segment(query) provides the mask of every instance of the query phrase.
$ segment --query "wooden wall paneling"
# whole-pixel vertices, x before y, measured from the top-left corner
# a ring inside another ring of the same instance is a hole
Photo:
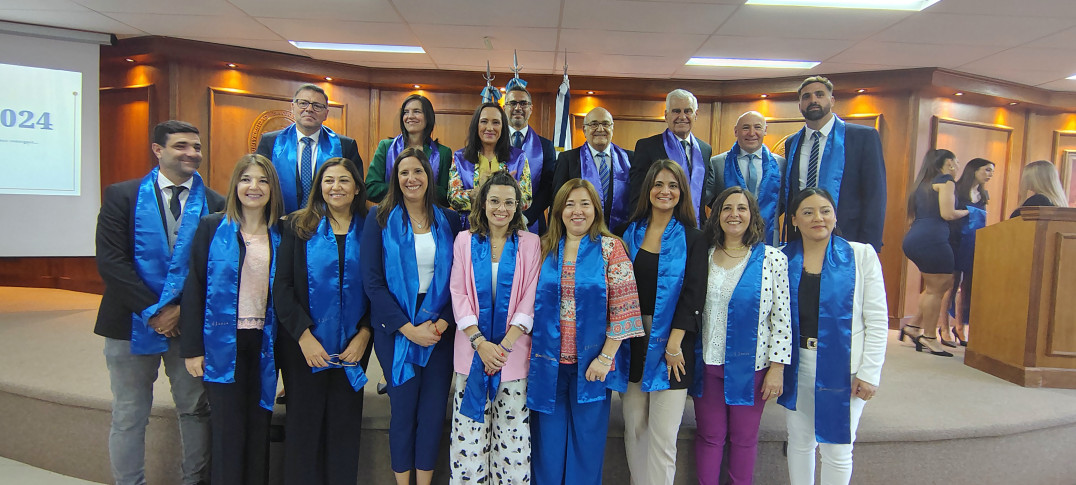
[[[1068,207],[1076,207],[1076,150],[1064,150],[1060,159],[1060,163],[1057,164],[1063,187],[1067,195]]]
[[[98,294],[103,294],[104,286],[97,269],[95,257],[0,257],[0,286],[36,287],[41,288],[54,288]]]
[[[1052,161],[1058,169],[1062,184],[1068,197],[1070,207],[1076,199],[1076,184],[1073,184],[1073,177],[1074,171],[1071,164],[1073,155],[1076,151],[1076,131],[1068,130],[1054,130],[1050,161]]]
[[[1046,356],[1076,358],[1076,307],[1068,298],[1076,294],[1076,273],[1059,271],[1060,267],[1076,267],[1076,234],[1059,232],[1054,234],[1054,242],[1056,249],[1052,289],[1051,306],[1048,316],[1046,342]]]
[[[135,86],[100,88],[100,181],[103,195],[104,188],[111,184],[134,178],[142,177],[154,164],[154,158],[150,149],[150,140],[153,126],[150,122],[153,118],[152,85],[137,85]]]
[[[1014,136],[1014,128],[1005,125],[959,120],[935,116],[932,125],[932,147],[937,148],[945,148],[953,151],[957,158],[959,167],[972,158],[984,158],[995,162],[995,176],[987,185],[987,189],[992,196],[987,205],[987,224],[997,223],[1007,217],[1006,208],[1002,206],[1004,198],[1000,196],[1006,187],[1007,169],[1012,163]]]
[[[468,128],[475,109],[480,104],[481,98],[474,95],[413,90],[409,91],[399,90],[379,90],[377,124],[372,134],[370,150],[371,156],[380,140],[397,136],[400,132],[400,109],[404,99],[413,94],[421,94],[430,99],[436,114],[435,128],[431,136],[454,151],[463,148],[468,137]],[[531,121],[537,120],[537,115],[532,115]]]

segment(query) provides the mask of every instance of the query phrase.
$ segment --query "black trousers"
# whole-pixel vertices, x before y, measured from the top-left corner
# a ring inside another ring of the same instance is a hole
[[[287,411],[285,425],[284,468],[284,485],[354,485],[357,481],[362,422],[363,392],[353,390],[343,368],[332,368],[314,373],[308,365],[296,340],[284,331],[277,335],[277,361],[282,371],[287,395]],[[369,346],[362,361],[364,369],[369,357]]]
[[[237,351],[234,383],[220,383],[204,382],[211,410],[210,414],[212,443],[211,477],[214,484],[229,484],[264,485],[268,483],[269,432],[271,412],[258,405],[261,396],[260,359],[263,334],[262,330],[242,329],[237,331]]]

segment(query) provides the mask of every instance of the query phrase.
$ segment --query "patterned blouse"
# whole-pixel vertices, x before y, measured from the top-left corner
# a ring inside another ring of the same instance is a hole
[[[457,211],[471,211],[471,203],[469,190],[464,187],[455,163],[450,167],[449,180],[449,202],[452,208]],[[523,200],[521,201],[523,210],[529,209],[532,199],[531,174],[528,162],[524,162],[523,174],[516,174],[516,178],[519,182]],[[488,175],[488,168],[496,164],[499,170],[506,169],[507,165],[503,162],[498,163],[496,159],[488,159],[479,153],[479,162],[475,165],[474,188],[478,188]]]
[[[606,262],[606,276],[608,319],[606,334],[609,339],[622,340],[645,335],[642,323],[635,279],[632,264],[622,243],[617,238],[601,236],[602,257]],[[561,355],[559,362],[563,364],[576,364],[578,360],[576,345],[575,270],[575,262],[564,261],[561,278],[561,304],[560,309]]]

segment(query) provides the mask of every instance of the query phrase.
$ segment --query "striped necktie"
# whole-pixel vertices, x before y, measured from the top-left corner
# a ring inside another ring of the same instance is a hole
[[[608,155],[603,152],[599,152],[597,155],[599,162],[599,176],[601,183],[601,193],[603,202],[608,193],[609,187],[609,177],[610,179],[609,165],[607,159]]]
[[[685,153],[685,159],[687,163],[688,177],[690,179],[690,173],[692,166],[692,152],[691,145],[690,141],[686,140],[680,140]]]
[[[810,154],[805,188],[808,187],[818,187],[818,170],[820,150],[820,131],[816,131],[811,136],[812,142],[812,146]]]
[[[512,142],[513,146],[517,148],[521,148],[523,140],[523,137],[521,132],[520,131],[516,131],[512,136],[513,140]]]
[[[299,207],[302,208],[306,206],[312,183],[313,176],[312,173],[312,145],[313,139],[309,137],[303,137],[301,140],[304,146],[302,152],[300,171],[300,180],[302,187],[302,196],[299,202]]]

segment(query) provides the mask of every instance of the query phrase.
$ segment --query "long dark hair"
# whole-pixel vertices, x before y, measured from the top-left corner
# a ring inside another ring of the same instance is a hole
[[[695,227],[696,221],[694,209],[691,202],[690,185],[680,164],[669,159],[660,159],[653,162],[645,176],[637,204],[631,216],[630,221],[638,221],[650,218],[652,205],[650,201],[649,194],[653,187],[657,175],[663,170],[667,170],[672,173],[680,188],[680,197],[672,215],[686,227]]]
[[[418,159],[427,178],[426,190],[423,199],[423,204],[426,208],[426,212],[432,227],[435,223],[433,202],[435,198],[434,191],[434,182],[432,178],[432,169],[427,156],[423,151],[413,147],[407,147],[394,159],[393,172],[389,178],[389,188],[386,196],[378,206],[377,211],[377,221],[383,229],[386,225],[389,214],[395,207],[404,203],[404,199],[398,178],[400,164],[402,160],[413,157]]]
[[[470,232],[488,237],[490,233],[488,218],[486,212],[486,200],[492,186],[507,186],[514,189],[516,204],[515,212],[509,224],[508,229],[509,234],[522,230],[528,230],[523,220],[522,192],[517,181],[511,176],[507,170],[501,170],[492,174],[480,187],[476,196],[472,202],[472,209],[469,216]]]
[[[478,133],[479,119],[480,121],[482,111],[486,108],[495,108],[501,116],[501,132],[495,146],[495,152],[498,162],[508,163],[510,154],[508,118],[502,107],[496,103],[484,103],[475,110],[469,125],[467,141],[465,145],[463,154],[465,160],[477,164],[478,160],[478,155],[481,151],[483,144]]]
[[[423,112],[426,124],[422,134],[422,143],[425,144],[427,140],[430,140],[435,126],[435,112],[431,101],[425,96],[418,94],[412,94],[406,98],[401,105],[398,117],[400,128],[400,134],[407,140],[408,134],[403,119],[403,113],[406,106],[411,100],[419,100]]]
[[[792,200],[790,204],[790,211],[786,212],[785,216],[790,221],[788,225],[790,232],[788,235],[788,242],[790,242],[802,239],[802,236],[795,226],[791,226],[791,220],[796,214],[805,199],[815,195],[821,196],[829,202],[833,208],[835,213],[836,207],[836,203],[832,196],[826,189],[818,187],[808,187],[801,190]],[[831,234],[841,235],[839,228],[835,225]]]
[[[348,171],[357,187],[358,191],[350,206],[351,217],[365,217],[368,212],[366,205],[367,193],[365,184],[355,163],[349,159],[341,157],[334,157],[325,161],[318,170],[313,181],[306,207],[293,212],[288,218],[295,232],[301,239],[309,240],[316,231],[321,219],[327,216],[331,217],[320,186],[325,173],[330,168],[336,166],[342,166]]]
[[[723,230],[720,226],[721,209],[725,201],[734,194],[743,194],[747,200],[751,219],[742,241],[745,246],[752,247],[765,239],[765,224],[762,218],[757,200],[751,192],[739,186],[734,186],[726,189],[720,193],[711,207],[712,211],[704,226],[704,236],[711,246],[725,248],[725,235]]]
[[[908,190],[907,203],[907,215],[910,219],[915,217],[916,207],[915,200],[915,196],[918,189],[923,183],[930,183],[935,178],[941,174],[941,169],[944,165],[946,160],[955,159],[955,155],[951,151],[944,149],[936,149],[927,152],[917,176],[915,180]]]
[[[978,183],[975,174],[980,168],[989,165],[995,165],[994,162],[981,158],[974,158],[965,165],[961,173],[960,177],[956,182],[956,196],[958,200],[966,203],[971,203],[971,190],[977,186],[981,197],[980,203],[985,205],[989,199],[988,193],[984,187]]]

